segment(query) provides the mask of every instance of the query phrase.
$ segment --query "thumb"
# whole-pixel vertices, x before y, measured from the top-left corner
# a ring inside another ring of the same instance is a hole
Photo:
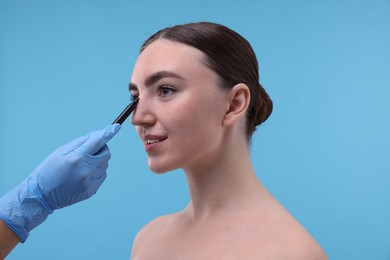
[[[87,154],[92,155],[93,155],[99,151],[117,132],[121,129],[121,125],[119,124],[112,124],[114,125],[110,125],[103,129],[98,131],[95,131],[89,134],[87,138],[88,138],[80,147],[81,151]]]

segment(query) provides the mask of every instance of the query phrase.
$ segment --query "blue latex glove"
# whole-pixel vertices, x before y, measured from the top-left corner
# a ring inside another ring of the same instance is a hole
[[[57,149],[50,155],[19,185],[5,195],[0,200],[0,217],[20,238],[22,243],[26,240],[31,230],[43,222],[54,210],[65,207],[86,199],[95,194],[106,177],[106,172],[111,154],[106,144],[120,129],[120,124],[114,124],[109,126],[102,130],[93,132],[83,137],[77,139]]]

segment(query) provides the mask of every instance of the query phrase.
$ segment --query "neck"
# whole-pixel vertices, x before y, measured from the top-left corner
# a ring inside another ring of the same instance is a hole
[[[220,213],[234,213],[243,210],[248,209],[248,206],[254,206],[264,194],[265,190],[256,175],[250,159],[250,154],[246,142],[239,142],[235,141],[228,145],[225,143],[223,149],[221,148],[214,158],[209,158],[206,163],[201,166],[193,167],[189,169],[185,169],[190,191],[191,201],[185,210],[195,222],[207,219]]]

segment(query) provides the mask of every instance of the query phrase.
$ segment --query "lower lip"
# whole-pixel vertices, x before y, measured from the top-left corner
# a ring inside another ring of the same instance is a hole
[[[151,144],[146,143],[145,145],[145,148],[146,152],[150,152],[156,149],[159,145],[165,141],[166,140],[164,140],[154,143],[149,143]]]

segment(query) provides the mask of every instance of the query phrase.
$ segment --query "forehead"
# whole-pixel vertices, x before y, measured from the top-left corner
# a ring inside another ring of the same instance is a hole
[[[135,64],[132,76],[132,82],[137,82],[142,80],[152,74],[158,71],[170,71],[181,74],[194,73],[200,73],[208,70],[211,71],[205,64],[204,54],[200,50],[182,43],[172,41],[163,39],[159,39],[152,43],[147,47],[144,50],[139,56]]]

